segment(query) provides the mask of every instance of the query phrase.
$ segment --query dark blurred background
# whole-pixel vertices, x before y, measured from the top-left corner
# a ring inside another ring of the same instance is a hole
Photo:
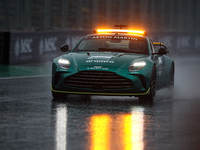
[[[79,29],[93,29],[100,26],[101,27],[109,26],[113,27],[114,24],[128,24],[134,27],[143,28],[148,31],[158,31],[162,26],[162,30],[166,32],[195,32],[200,31],[200,1],[196,0],[0,0],[0,30],[56,30]]]
[[[147,31],[149,37],[154,41],[162,42],[170,49],[170,55],[195,55],[200,54],[200,1],[196,0],[0,0],[0,64],[22,64],[40,62],[50,61],[57,56],[61,54],[58,50],[61,45],[67,43],[71,50],[84,35],[93,33],[93,30],[97,28],[113,28],[115,24],[126,24],[133,29],[142,29]]]

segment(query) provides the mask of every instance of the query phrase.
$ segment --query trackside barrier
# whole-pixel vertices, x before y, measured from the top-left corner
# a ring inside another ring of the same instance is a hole
[[[59,55],[63,54],[59,49],[61,45],[65,44],[65,43],[69,44],[70,48],[72,49],[84,35],[89,34],[89,31],[51,31],[47,32],[11,32],[10,35],[10,47],[9,64],[20,64],[35,63],[39,62],[52,61],[52,59]]]
[[[149,33],[149,35],[153,41],[156,41],[164,43],[167,47],[172,55],[199,55],[200,53],[200,33],[194,32],[196,33],[189,33],[185,32],[181,33],[163,32],[165,33]]]
[[[76,45],[81,38],[85,35],[93,33],[93,30],[72,30],[68,31],[50,31],[44,32],[40,31],[32,32],[22,31],[0,32],[0,64],[4,63],[13,65],[20,64],[35,63],[42,62],[51,61],[57,56],[64,54],[59,49],[62,44],[68,44],[71,49]],[[160,41],[166,45],[170,51],[170,55],[183,54],[200,54],[200,33],[162,33],[162,35],[159,33],[151,33],[151,32],[147,35],[154,41]]]
[[[10,37],[10,33],[8,32],[0,32],[0,64],[8,64],[9,62],[9,51]]]

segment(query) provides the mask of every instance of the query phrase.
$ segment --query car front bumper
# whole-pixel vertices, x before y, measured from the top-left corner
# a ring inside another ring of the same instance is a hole
[[[54,92],[64,93],[71,94],[77,94],[98,95],[111,95],[138,96],[145,95],[149,93],[150,89],[147,82],[146,81],[150,79],[148,78],[147,78],[143,75],[138,73],[130,74],[129,72],[125,72],[121,70],[115,71],[90,70],[80,70],[82,71],[70,72],[57,71],[53,74],[52,79],[52,83],[51,90]]]

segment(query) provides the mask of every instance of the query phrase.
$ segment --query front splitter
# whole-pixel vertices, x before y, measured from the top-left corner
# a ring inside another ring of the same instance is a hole
[[[68,91],[64,91],[54,90],[52,86],[51,85],[51,90],[54,92],[60,93],[73,94],[89,95],[101,95],[116,96],[140,96],[148,94],[150,90],[150,86],[147,91],[143,93],[108,93],[94,92],[78,92]]]

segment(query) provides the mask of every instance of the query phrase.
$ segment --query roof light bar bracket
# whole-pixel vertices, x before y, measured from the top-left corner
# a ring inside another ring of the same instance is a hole
[[[119,27],[121,29],[124,27],[125,28],[129,27],[127,26],[129,25],[118,24],[120,25],[114,25],[114,27]]]

